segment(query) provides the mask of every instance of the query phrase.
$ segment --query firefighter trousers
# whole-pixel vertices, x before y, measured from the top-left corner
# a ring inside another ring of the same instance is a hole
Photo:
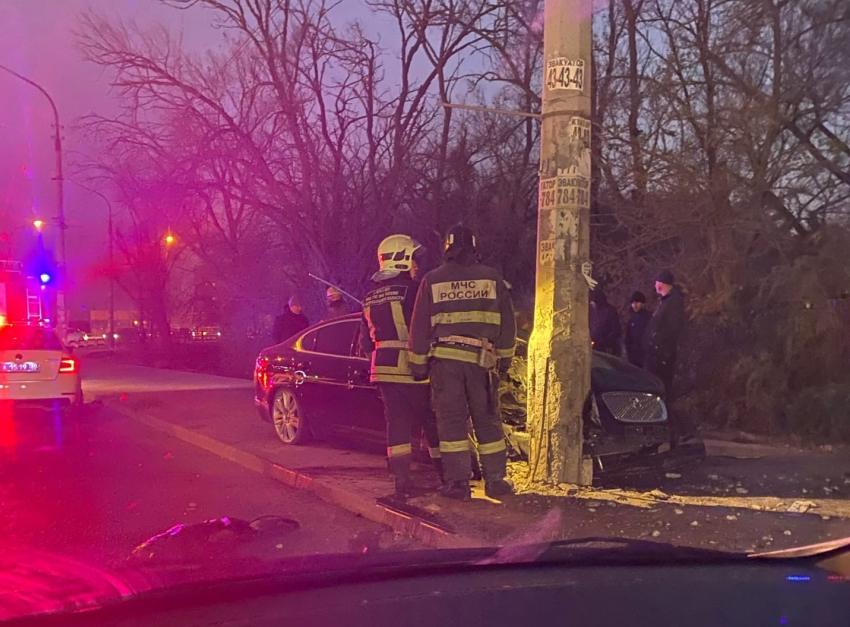
[[[476,364],[447,359],[434,358],[431,363],[430,372],[432,402],[436,415],[445,480],[448,483],[459,481],[468,481],[470,476],[470,448],[468,435],[467,420],[471,417],[478,448],[481,468],[485,481],[496,481],[506,478],[506,448],[502,424],[499,418],[495,385],[490,372]]]
[[[431,407],[429,395],[429,386],[425,384],[414,384],[379,382],[377,385],[382,398],[387,426],[387,452],[390,474],[396,479],[407,481],[410,477],[410,463],[412,455],[411,438],[419,436],[420,430],[424,431],[432,460],[440,459],[439,441],[434,413]]]

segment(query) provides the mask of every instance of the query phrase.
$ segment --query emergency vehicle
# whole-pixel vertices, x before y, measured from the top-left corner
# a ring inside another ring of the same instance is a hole
[[[36,277],[28,277],[24,271],[23,264],[18,261],[0,261],[0,326],[13,323],[49,324],[49,320],[44,320],[44,290],[43,285]]]

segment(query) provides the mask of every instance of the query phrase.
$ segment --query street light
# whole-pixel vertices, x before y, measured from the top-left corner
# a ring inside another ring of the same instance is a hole
[[[47,98],[53,112],[55,128],[54,145],[56,173],[55,179],[57,184],[57,220],[59,231],[60,281],[60,285],[57,291],[57,302],[58,316],[57,325],[60,335],[64,338],[66,329],[64,287],[66,261],[65,242],[65,233],[66,227],[64,211],[64,196],[63,173],[61,134],[60,122],[57,108],[53,99],[41,85],[5,66],[0,63],[0,69],[5,71],[35,88]]]
[[[90,187],[73,180],[68,179],[73,183],[85,190],[100,197],[108,206],[108,250],[110,279],[109,290],[109,320],[108,343],[111,348],[114,348],[117,335],[115,332],[115,278],[114,255],[113,216],[113,208],[110,200],[102,193]]]
[[[165,237],[165,243],[168,245],[172,245],[176,240],[174,236],[170,233],[168,233]]]
[[[40,220],[41,219],[37,219],[33,221],[33,225],[38,231],[42,231],[41,230],[44,225],[44,221]]]

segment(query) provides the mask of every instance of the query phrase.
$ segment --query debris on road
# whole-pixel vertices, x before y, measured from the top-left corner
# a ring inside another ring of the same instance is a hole
[[[801,500],[796,500],[788,507],[787,511],[791,513],[805,513],[811,508],[816,507],[816,503],[811,501]]]
[[[735,521],[737,520],[737,516],[733,515],[727,515],[726,518],[726,520],[731,521]]]
[[[782,533],[786,536],[791,536],[792,534],[793,533],[789,530],[786,530]]]
[[[682,474],[670,472],[665,474],[665,477],[669,479],[677,479],[681,478]]]
[[[660,536],[661,534],[661,532],[657,530],[654,530],[651,535],[656,538]]]
[[[807,500],[790,499],[773,496],[750,496],[747,488],[730,484],[730,488],[735,488],[736,495],[686,495],[668,494],[658,489],[642,492],[635,490],[614,488],[608,489],[565,484],[542,487],[528,483],[528,465],[520,461],[510,464],[510,475],[514,482],[517,494],[533,494],[551,497],[563,497],[589,500],[588,507],[600,507],[602,502],[612,502],[646,509],[650,509],[665,503],[703,507],[721,507],[783,513],[804,513],[813,514],[816,508],[819,515],[829,515],[850,519],[850,500],[831,500],[818,502]]]
[[[236,553],[240,547],[255,544],[259,547],[266,543],[276,546],[283,537],[298,529],[299,525],[297,521],[276,516],[264,516],[250,522],[235,518],[223,517],[193,524],[178,524],[161,533],[153,536],[132,550],[131,558],[139,560],[182,564],[191,561],[203,563]]]
[[[674,512],[676,515],[680,515],[684,514],[684,510],[678,508],[674,510]]]
[[[695,527],[699,526],[699,522],[695,520],[690,523],[690,526]]]

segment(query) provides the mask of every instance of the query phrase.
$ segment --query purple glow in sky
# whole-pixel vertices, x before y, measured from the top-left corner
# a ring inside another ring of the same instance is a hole
[[[103,15],[145,23],[161,21],[183,31],[189,46],[205,47],[215,45],[222,34],[210,27],[210,13],[201,10],[179,11],[164,6],[156,0],[3,0],[0,4],[0,63],[40,84],[56,102],[63,130],[65,174],[65,197],[68,265],[71,276],[81,277],[86,267],[106,251],[106,206],[102,200],[73,183],[75,154],[87,151],[85,139],[74,132],[74,121],[91,112],[107,114],[115,107],[109,92],[108,78],[99,68],[82,60],[73,33],[81,14],[89,8]],[[20,256],[32,239],[30,224],[36,216],[45,220],[45,240],[53,242],[56,200],[53,142],[53,115],[46,98],[34,88],[0,70],[0,232],[10,235],[6,241],[0,241],[0,254],[3,258]]]
[[[222,42],[223,32],[212,27],[213,11],[199,7],[181,11],[165,5],[158,0],[0,0],[0,63],[40,84],[55,99],[60,117],[64,147],[67,256],[69,275],[77,284],[75,290],[87,304],[93,298],[102,300],[102,286],[84,286],[89,267],[105,258],[107,246],[107,208],[103,200],[74,183],[74,163],[90,150],[85,137],[75,130],[74,124],[81,117],[91,113],[108,115],[115,110],[116,102],[109,92],[110,74],[83,60],[76,46],[74,31],[82,14],[88,9],[110,19],[134,20],[141,25],[163,23],[176,32],[182,32],[184,45],[193,52],[216,47]],[[44,237],[49,247],[55,238],[56,194],[53,142],[53,115],[47,100],[33,87],[0,70],[0,236],[0,254],[4,258],[18,258],[32,245],[34,234],[30,225],[35,217],[45,220]],[[346,0],[333,11],[340,24],[362,18],[367,33],[380,37],[384,46],[391,46],[394,30],[393,22],[384,23],[366,10],[362,0]],[[96,287],[97,297],[81,295],[89,287]]]

